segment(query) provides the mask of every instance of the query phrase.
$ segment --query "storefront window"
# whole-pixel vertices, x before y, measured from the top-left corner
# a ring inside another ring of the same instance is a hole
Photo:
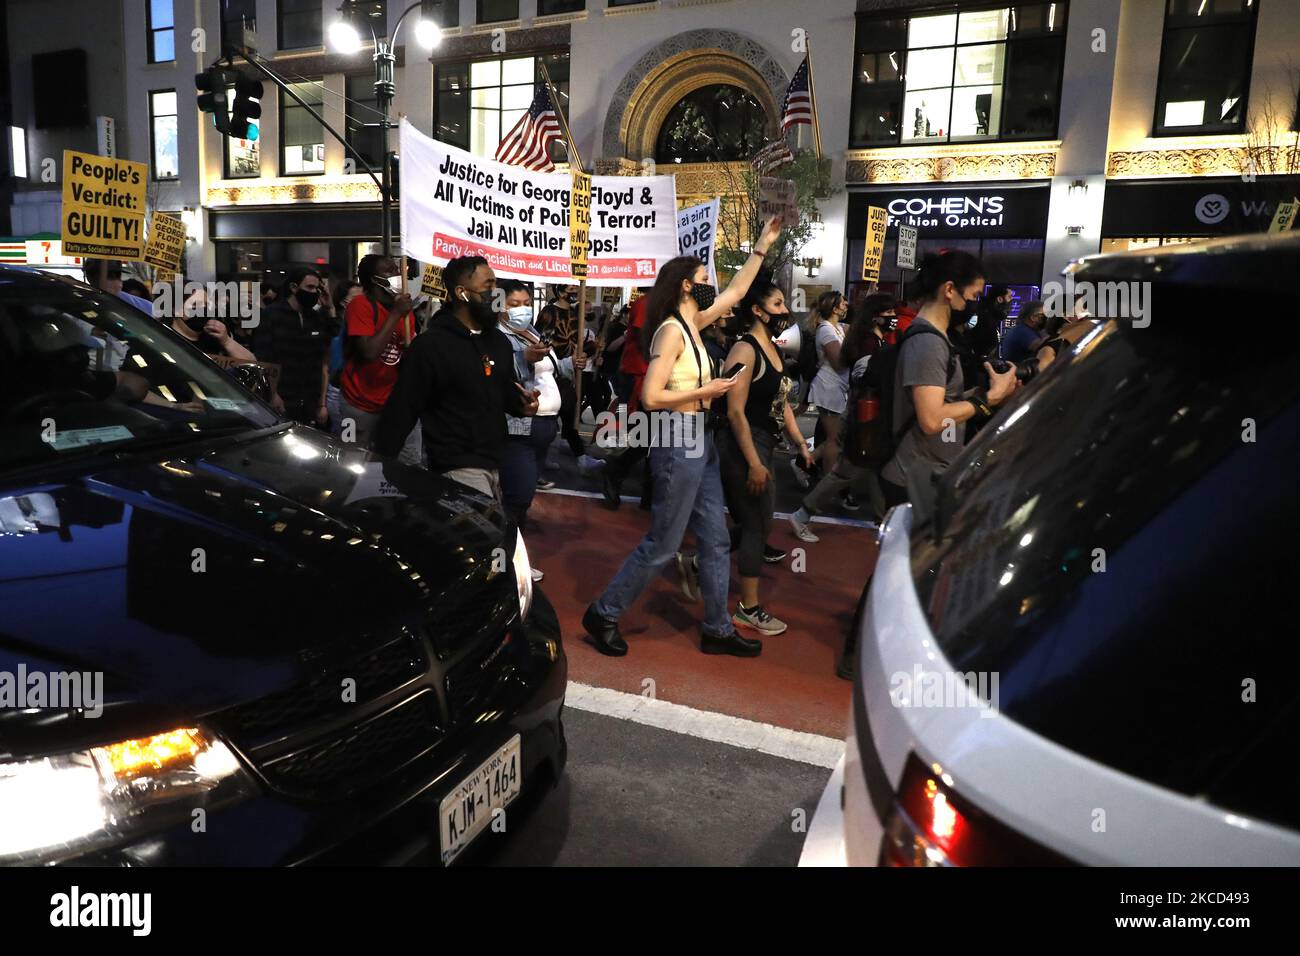
[[[1250,0],[1167,0],[1154,123],[1155,135],[1231,133],[1244,129],[1258,4]]]
[[[883,145],[1030,138],[1055,134],[1067,5],[1063,2],[993,7],[980,10],[942,11],[907,19],[862,17],[857,25],[850,145],[855,147]]]
[[[568,52],[438,65],[436,72],[436,90],[434,128],[436,138],[484,157],[493,157],[500,142],[529,107],[537,86],[544,84],[541,67],[544,62],[556,91],[560,108],[567,115],[569,107],[569,56]],[[561,139],[549,147],[553,162],[565,162],[567,153]]]

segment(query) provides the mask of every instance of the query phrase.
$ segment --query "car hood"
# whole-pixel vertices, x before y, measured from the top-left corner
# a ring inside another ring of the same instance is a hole
[[[0,670],[102,672],[107,708],[99,721],[0,709],[0,752],[20,753],[32,733],[48,741],[50,722],[77,726],[73,736],[150,731],[290,687],[330,659],[347,660],[409,628],[430,643],[435,654],[450,653],[458,630],[450,625],[459,604],[488,587],[498,596],[512,574],[501,515],[488,499],[421,469],[373,459],[310,429],[292,428],[276,434],[181,447],[172,452],[111,457],[55,482],[0,486]]]

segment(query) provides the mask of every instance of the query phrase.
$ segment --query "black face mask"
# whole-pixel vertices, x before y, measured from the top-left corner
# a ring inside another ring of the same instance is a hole
[[[705,283],[693,283],[690,295],[691,294],[700,310],[707,310],[714,303],[717,293],[716,288],[712,285]]]
[[[779,337],[785,330],[789,328],[791,317],[790,313],[771,313],[763,310],[765,315],[767,315],[769,320],[767,324],[769,335],[773,338]]]
[[[320,295],[319,290],[307,290],[300,288],[294,294],[302,311],[306,312],[310,311],[318,305],[320,300]]]
[[[208,320],[205,316],[201,315],[186,317],[184,321],[191,331],[198,333],[202,332]]]

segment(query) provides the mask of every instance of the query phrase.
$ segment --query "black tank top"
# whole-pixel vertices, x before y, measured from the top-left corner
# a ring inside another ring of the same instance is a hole
[[[753,335],[747,333],[739,340],[748,343],[756,355],[755,366],[753,370],[744,413],[751,429],[758,429],[771,434],[778,434],[782,427],[785,395],[788,391],[788,386],[783,387],[784,373],[784,364],[773,366],[763,349]]]

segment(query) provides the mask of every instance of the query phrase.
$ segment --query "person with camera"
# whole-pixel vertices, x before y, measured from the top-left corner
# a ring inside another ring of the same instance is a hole
[[[319,273],[309,268],[296,267],[290,269],[283,285],[281,298],[267,310],[253,334],[253,348],[260,360],[280,365],[280,374],[272,392],[272,406],[280,415],[302,424],[323,428],[328,424],[327,391],[329,376],[329,347],[336,330],[331,299],[323,286]]]
[[[882,470],[882,489],[889,505],[910,501],[923,521],[932,510],[934,477],[949,467],[964,447],[964,422],[987,420],[1018,386],[1014,366],[998,372],[989,362],[982,363],[990,385],[967,389],[959,358],[948,337],[950,328],[964,320],[984,286],[984,270],[976,256],[958,249],[925,256],[914,284],[922,303],[917,315],[900,341],[893,396],[893,434],[901,435],[893,456]]]

